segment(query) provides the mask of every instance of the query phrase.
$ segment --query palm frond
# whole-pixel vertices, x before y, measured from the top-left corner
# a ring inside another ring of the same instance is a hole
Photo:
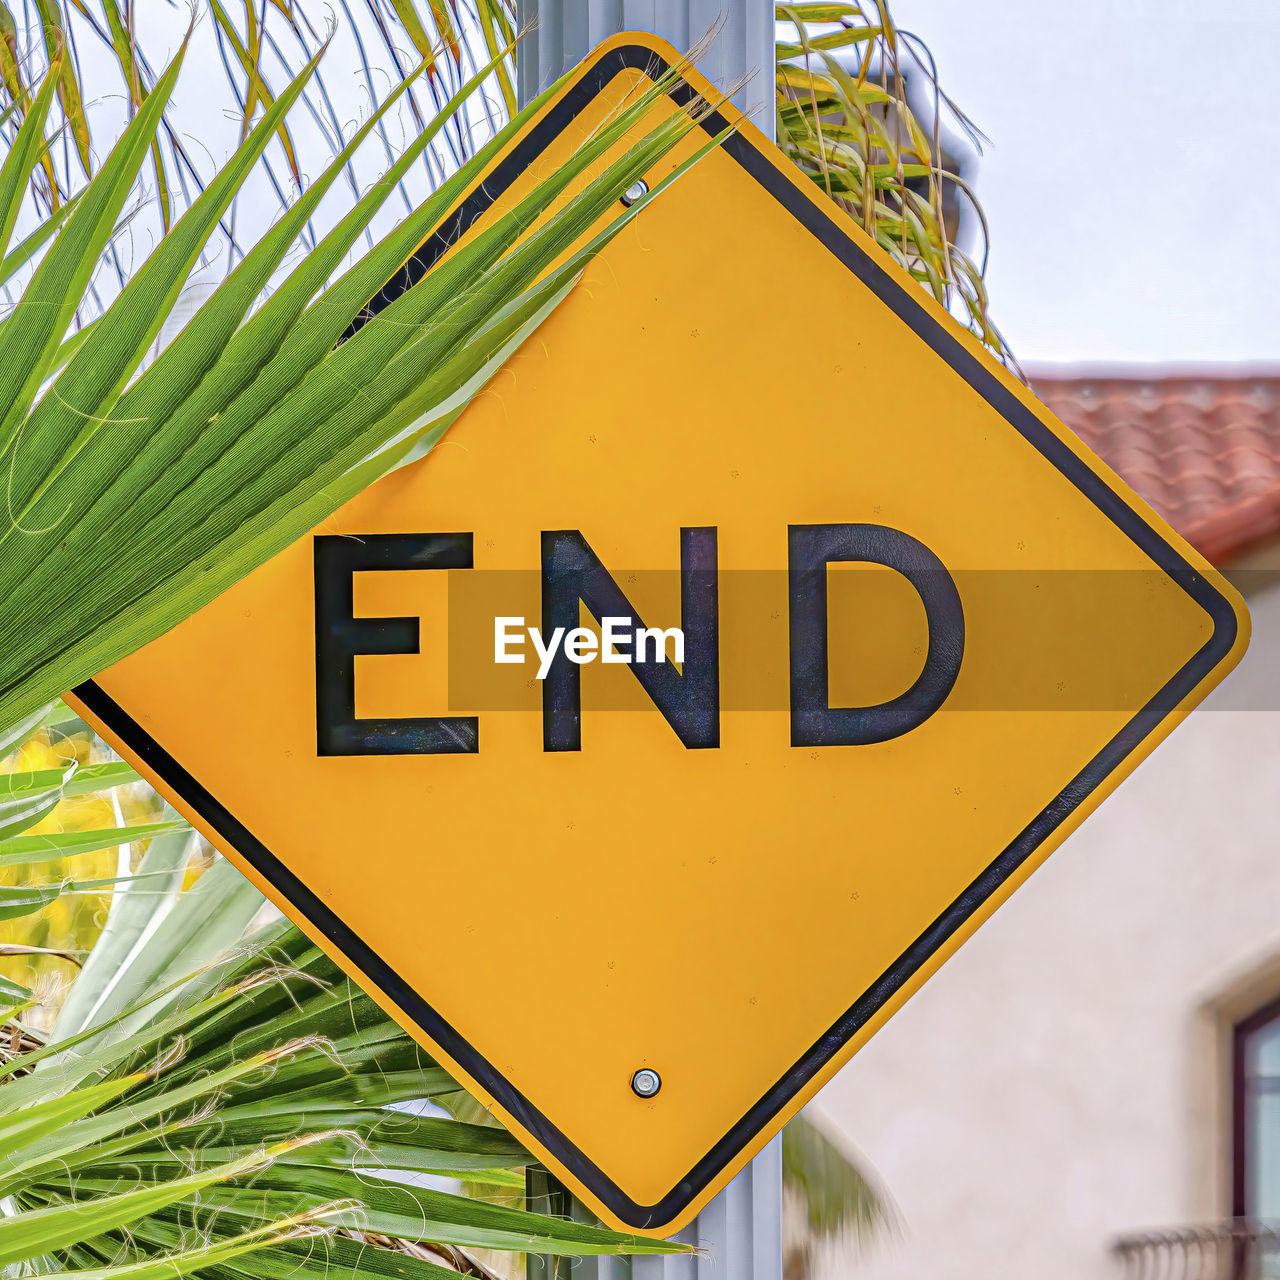
[[[947,157],[944,120],[979,147],[983,136],[943,90],[926,42],[895,24],[887,4],[806,2],[777,5],[777,135],[782,149],[931,293],[966,319],[979,339],[1012,365],[1012,356],[993,321],[983,280],[988,247],[985,216],[971,188]],[[513,53],[517,24],[515,0],[342,0],[336,38],[350,46],[372,104],[379,104],[420,61],[435,111],[479,68],[488,65],[482,88],[419,157],[429,189],[437,186],[516,114]],[[122,14],[117,0],[104,0],[101,18],[82,0],[42,0],[43,30],[30,32],[0,5],[0,92],[13,116],[0,129],[13,137],[30,107],[39,62],[49,65],[78,37],[95,39],[111,50],[121,84],[87,83],[70,55],[58,60],[57,115],[76,146],[49,153],[33,177],[33,198],[49,213],[77,191],[93,154],[82,152],[91,115],[82,104],[125,89],[132,112],[138,110],[158,79],[142,44],[132,5]],[[331,9],[317,0],[209,1],[210,30],[198,36],[217,50],[226,72],[227,105],[238,115],[241,137],[275,100],[273,78],[291,79],[324,39]],[[282,176],[264,151],[261,171],[282,211],[303,183],[309,154],[331,155],[342,148],[342,121],[321,69],[303,99],[312,119],[309,143],[281,122],[273,152],[285,164]],[[154,197],[167,231],[176,203],[189,203],[188,180],[201,190],[208,176],[166,117],[153,147]],[[256,236],[237,221],[234,203],[222,229],[235,259]],[[407,95],[409,131],[420,129],[432,116],[416,88]],[[380,134],[389,163],[398,152],[384,123]],[[971,222],[979,239],[976,251],[966,251],[961,242]],[[414,202],[403,188],[406,209]]]
[[[982,140],[977,129],[940,89],[934,59],[921,39],[896,27],[886,2],[877,3],[871,16],[857,2],[777,4],[777,19],[794,34],[778,43],[777,92],[779,145],[812,180],[847,211],[880,246],[940,302],[958,313],[986,346],[1011,365],[1012,356],[990,316],[983,276],[987,251],[985,218],[972,190],[948,158],[941,134],[945,115],[977,146]],[[981,267],[959,244],[961,222],[971,213],[979,224]],[[927,128],[915,102],[928,100]],[[908,92],[913,79],[923,82],[923,93]]]
[[[132,852],[149,846],[179,848],[184,865],[192,830],[173,811],[163,812],[159,801],[128,764],[103,757],[103,749],[92,746],[90,732],[59,703],[31,715],[0,747],[0,937],[0,956],[9,960],[10,974],[0,978],[0,1002],[15,1003],[36,1000],[29,985],[56,957],[59,969],[78,970],[83,955],[100,930],[95,920],[120,884],[150,895],[164,890],[153,870],[139,880],[131,876]]]
[[[0,1220],[0,1260],[11,1263],[42,1255],[72,1274],[133,1275],[130,1269],[173,1264],[211,1276],[348,1275],[354,1280],[392,1273],[413,1278],[457,1273],[444,1265],[476,1249],[531,1251],[559,1256],[673,1252],[679,1248],[477,1198],[472,1192],[520,1186],[528,1154],[498,1127],[462,1123],[431,1102],[456,1094],[458,1085],[292,926],[278,921],[246,948],[210,944],[204,925],[239,889],[211,872],[170,906],[176,935],[195,942],[181,958],[198,969],[165,987],[152,964],[145,983],[151,995],[132,1001],[133,982],[105,993],[88,1019],[65,1007],[53,1042],[32,1037],[0,1067],[0,1193],[15,1209]],[[96,967],[126,964],[133,947],[127,932],[100,941],[83,975],[92,986]]]
[[[92,264],[113,233],[181,72],[181,53],[156,84],[48,247],[14,310],[0,324],[8,359],[0,377],[0,444],[9,521],[0,529],[0,584],[6,645],[0,656],[0,718],[11,724],[158,635],[293,540],[411,451],[433,441],[575,278],[583,262],[576,256],[545,274],[631,184],[694,127],[698,106],[661,123],[564,206],[548,212],[567,186],[631,135],[654,99],[648,94],[624,106],[567,165],[483,233],[467,240],[347,341],[339,342],[373,295],[391,278],[521,121],[512,124],[326,290],[328,279],[392,188],[377,185],[314,253],[303,257],[262,307],[250,310],[291,247],[314,201],[342,170],[346,153],[249,253],[158,359],[146,364],[148,351],[235,192],[300,95],[320,55],[274,100],[224,169],[122,287],[103,319],[63,364],[63,343],[92,275]],[[641,210],[638,201],[612,223],[615,230]],[[484,71],[459,92],[474,91]]]
[[[229,864],[216,862],[187,889],[183,887],[191,837],[183,822],[171,821],[123,827],[117,839],[153,832],[137,872],[115,893],[108,925],[89,954],[49,1039],[24,1023],[22,1008],[11,1009],[0,1046],[0,1265],[53,1267],[64,1274],[100,1277],[319,1275],[337,1268],[355,1280],[389,1274],[424,1280],[472,1269],[471,1250],[531,1250],[558,1255],[668,1251],[672,1247],[523,1211],[485,1198],[520,1189],[528,1154],[494,1125],[461,1123],[442,1106],[459,1086],[293,927],[278,920],[247,946],[241,940],[265,902]],[[123,785],[133,773],[110,763],[96,768],[92,779]],[[18,835],[39,856],[47,852],[40,835]],[[66,791],[79,774],[52,769]],[[66,833],[88,845],[107,835]],[[59,708],[44,717],[66,723]]]

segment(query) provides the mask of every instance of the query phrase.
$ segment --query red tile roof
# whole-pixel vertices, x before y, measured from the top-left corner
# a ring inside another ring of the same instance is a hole
[[[1029,381],[1040,398],[1164,517],[1210,559],[1221,562],[1280,532],[1280,371],[1165,369],[1139,372],[1077,371],[1065,367],[1029,372]]]

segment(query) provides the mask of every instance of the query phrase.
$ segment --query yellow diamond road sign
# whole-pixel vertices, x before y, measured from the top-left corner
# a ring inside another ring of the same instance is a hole
[[[675,1230],[731,1178],[1222,677],[1247,645],[1247,613],[1230,587],[747,123],[636,218],[425,460],[393,473],[175,630],[76,691],[74,700],[99,730],[608,1222],[659,1234]],[[606,43],[497,161],[430,244],[449,244],[558,164],[672,52],[636,36]]]

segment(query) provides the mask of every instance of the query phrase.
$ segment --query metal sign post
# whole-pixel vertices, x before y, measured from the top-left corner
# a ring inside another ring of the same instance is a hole
[[[683,52],[703,45],[697,59],[697,69],[721,90],[737,86],[731,101],[771,140],[775,140],[776,115],[774,106],[775,10],[772,0],[518,0],[519,27],[526,32],[517,49],[517,87],[522,107],[566,71],[577,65],[599,42],[624,31],[643,31],[658,35]]]
[[[621,31],[650,30],[684,51],[710,36],[709,44],[698,59],[698,69],[720,88],[738,85],[732,101],[772,140],[776,135],[772,72],[775,46],[774,0],[651,0],[519,0],[520,27],[528,30],[517,49],[517,87],[522,107],[563,72],[578,64],[597,43]],[[573,1266],[574,1280],[778,1280],[782,1274],[782,1150],[779,1136],[676,1238],[699,1247],[699,1256],[579,1259]],[[552,1280],[552,1270],[534,1265],[529,1280]],[[592,1217],[581,1205],[572,1205],[575,1216]]]
[[[699,1253],[635,1258],[611,1256],[564,1259],[530,1258],[528,1280],[780,1280],[782,1273],[782,1139],[778,1136],[674,1239],[695,1246]],[[545,1194],[545,1174],[541,1175],[544,1184],[532,1183],[531,1207],[543,1212],[566,1213],[581,1221],[595,1222],[591,1211],[566,1193]]]

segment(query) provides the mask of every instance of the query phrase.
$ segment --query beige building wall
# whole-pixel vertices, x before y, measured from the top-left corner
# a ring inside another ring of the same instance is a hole
[[[1229,1037],[1232,1021],[1280,994],[1280,620],[1280,585],[1250,593],[1255,640],[1242,665],[821,1094],[813,1108],[877,1176],[896,1205],[899,1225],[859,1254],[839,1249],[823,1261],[821,1280],[1093,1280],[1122,1274],[1109,1248],[1115,1238],[1140,1228],[1216,1220],[1229,1215]]]

